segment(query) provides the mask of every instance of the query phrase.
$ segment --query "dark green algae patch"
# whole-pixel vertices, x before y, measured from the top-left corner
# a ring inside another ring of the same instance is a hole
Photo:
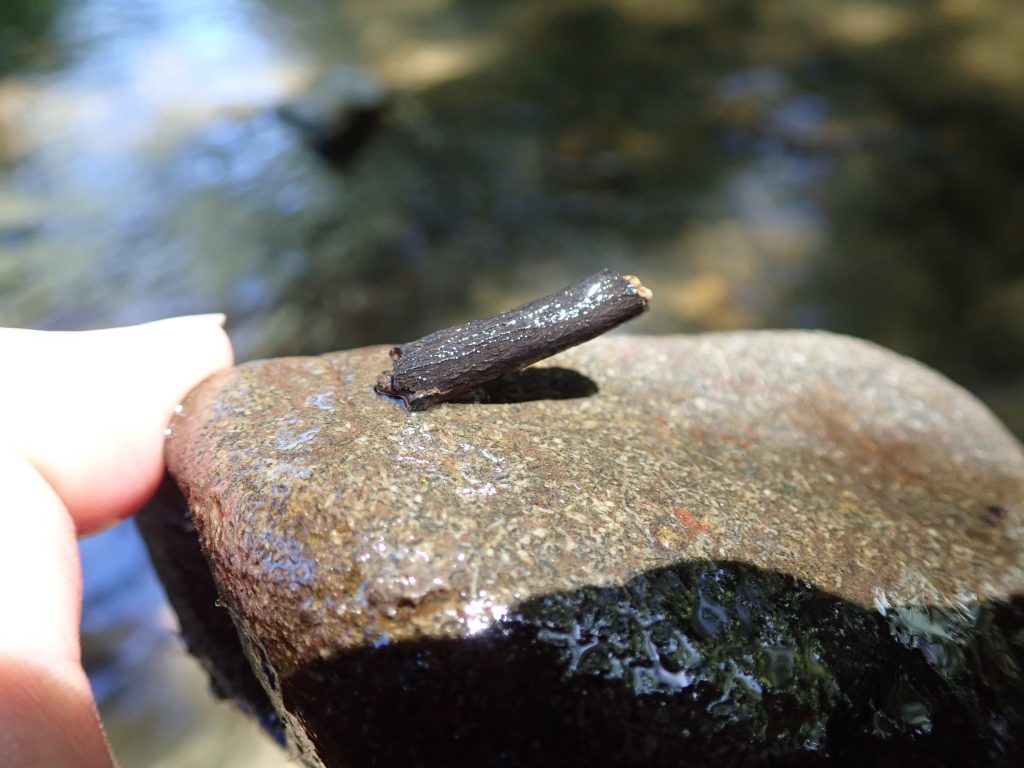
[[[311,665],[281,685],[285,704],[294,689],[310,703],[295,709],[322,754],[337,755],[337,765],[479,766],[886,765],[1020,765],[1024,697],[1024,602],[967,606],[963,610],[907,608],[883,618],[791,578],[733,562],[692,562],[643,574],[620,588],[588,588],[527,601],[487,631],[463,640],[423,641],[344,653]],[[927,628],[904,620],[909,613],[929,616]]]

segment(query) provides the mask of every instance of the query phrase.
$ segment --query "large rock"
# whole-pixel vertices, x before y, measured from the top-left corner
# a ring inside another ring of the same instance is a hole
[[[167,461],[192,517],[170,506],[150,509],[140,522],[190,641],[219,688],[270,723],[283,723],[292,744],[310,765],[614,765],[899,763],[909,755],[938,764],[1018,764],[1024,723],[1024,454],[1015,439],[968,393],[923,366],[861,341],[820,333],[774,332],[659,338],[600,338],[489,389],[481,402],[455,403],[412,415],[370,388],[389,363],[385,348],[253,362],[212,377],[190,395],[171,425]]]

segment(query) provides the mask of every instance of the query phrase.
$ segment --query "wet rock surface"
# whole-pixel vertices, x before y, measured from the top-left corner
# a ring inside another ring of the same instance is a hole
[[[913,755],[940,764],[1016,764],[1024,723],[1024,456],[1019,445],[979,402],[938,374],[870,344],[821,333],[767,332],[682,337],[598,339],[487,389],[477,399],[411,414],[370,388],[387,363],[386,347],[249,363],[210,379],[190,395],[171,425],[167,462],[184,498],[147,511],[140,523],[194,652],[222,672],[217,685],[268,721],[281,720],[307,763],[331,765],[612,765],[898,763]],[[222,609],[195,587],[195,550],[201,545]],[[157,534],[179,515],[186,499],[195,528],[192,541]],[[260,686],[244,683],[243,649]],[[225,639],[229,620],[238,628],[239,645]]]

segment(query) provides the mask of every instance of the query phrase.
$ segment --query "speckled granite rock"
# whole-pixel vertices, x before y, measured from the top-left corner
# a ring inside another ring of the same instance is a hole
[[[266,719],[282,718],[293,744],[312,765],[555,765],[812,764],[869,759],[897,764],[909,753],[943,763],[1011,764],[1020,757],[1024,677],[1024,456],[1021,447],[976,399],[925,367],[866,343],[821,333],[773,332],[661,338],[607,337],[566,352],[490,393],[491,402],[448,404],[417,415],[372,392],[370,384],[390,364],[383,346],[329,355],[253,362],[213,377],[191,394],[172,423],[167,463],[193,515],[199,541],[227,613],[211,605],[174,566],[196,556],[171,551],[159,531],[182,517],[167,507],[140,520],[195,652],[214,668],[239,665],[214,680]],[[267,699],[232,681],[249,673],[239,651],[222,640],[229,613]]]

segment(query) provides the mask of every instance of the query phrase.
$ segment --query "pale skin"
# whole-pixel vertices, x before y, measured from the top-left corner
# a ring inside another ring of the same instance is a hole
[[[189,390],[213,372],[232,364],[232,350],[219,315],[179,318],[124,328],[74,333],[0,329],[0,768],[108,768],[115,766],[81,662],[79,631],[82,583],[76,538],[100,531],[131,515],[152,495],[164,472],[163,451],[164,430],[173,410]]]

